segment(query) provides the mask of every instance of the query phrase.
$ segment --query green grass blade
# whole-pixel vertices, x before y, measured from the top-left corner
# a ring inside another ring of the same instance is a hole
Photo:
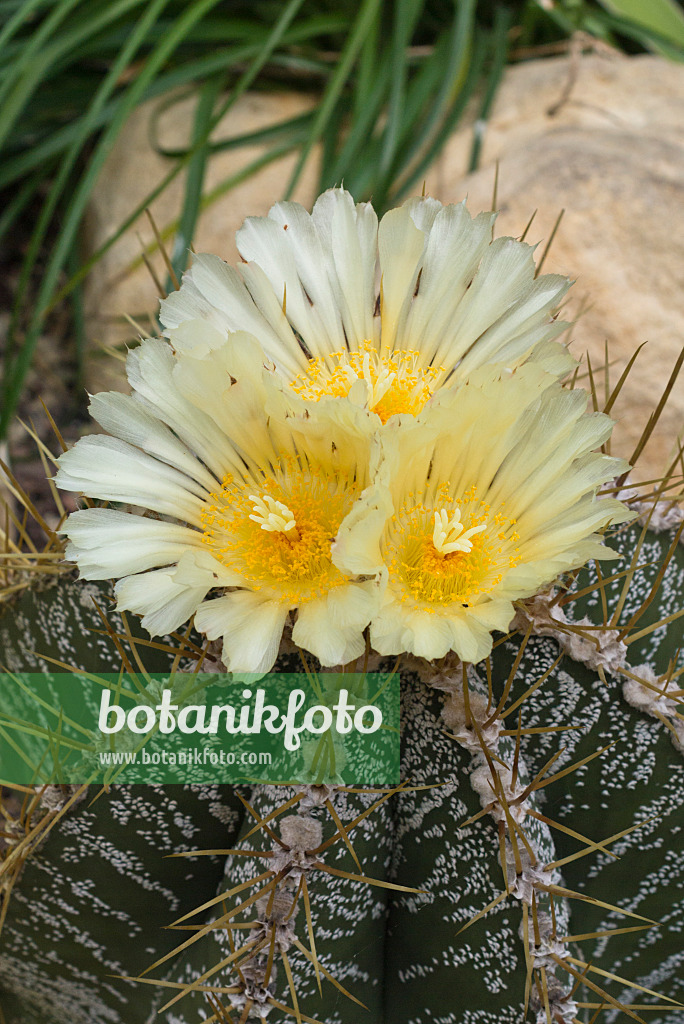
[[[184,200],[171,258],[173,269],[178,281],[187,266],[189,255],[200,207],[208,157],[210,149],[209,140],[214,107],[224,84],[224,76],[217,76],[205,82],[200,92],[194,119],[192,142],[192,154],[187,167]],[[167,292],[171,290],[172,284],[169,277],[166,288]]]
[[[391,81],[386,126],[384,131],[380,159],[379,172],[381,176],[386,176],[390,170],[403,133],[402,129],[405,124],[405,94],[406,90],[408,57],[407,50],[423,7],[425,0],[408,0],[408,2],[395,5],[395,22],[390,53],[391,73]]]
[[[407,158],[406,151],[420,131],[419,125],[421,118],[431,106],[435,95],[439,88],[446,51],[446,36],[438,43],[432,56],[423,61],[408,85],[405,102],[403,136],[395,165],[383,178],[379,178],[376,169],[379,165],[381,149],[383,141],[382,136],[376,136],[371,142],[370,146],[356,162],[352,174],[352,178],[360,195],[366,197],[373,196],[374,205],[378,211],[385,211],[389,205],[388,189],[395,177],[396,167],[401,165]],[[407,129],[413,131],[411,137],[407,133]]]
[[[386,69],[389,74],[390,70],[385,59],[384,47],[381,37],[382,8],[378,7],[369,23],[361,48],[358,63],[352,113],[352,122],[356,123],[362,115],[366,106],[366,99],[370,92],[379,69]]]
[[[194,23],[221,0],[199,0],[185,10],[158,43],[153,54],[149,56],[142,71],[129,88],[116,116],[103,135],[66,210],[60,233],[45,270],[28,330],[22,346],[6,373],[4,402],[0,422],[0,436],[4,435],[17,403],[45,315],[51,306],[61,271],[82,218],[91,190],[112,145],[130,111],[137,105],[148,84]],[[235,101],[248,89],[278,44],[304,0],[290,0],[264,43],[260,54],[243,75],[230,96],[212,120],[211,130]],[[180,161],[100,251],[106,250],[180,171],[187,161]],[[74,275],[69,283],[68,293],[76,286],[84,275]],[[155,17],[157,5],[150,5],[144,16]],[[163,6],[165,0],[158,0],[158,5]],[[192,157],[192,150],[188,155],[187,162]]]
[[[305,135],[300,137],[294,136],[287,142],[279,146],[274,146],[251,162],[213,187],[210,191],[202,195],[200,203],[200,212],[204,212],[208,208],[222,196],[248,179],[254,174],[271,163],[291,153],[299,148],[305,139]],[[159,237],[164,242],[174,237],[178,229],[179,221],[175,219],[159,230]],[[132,272],[145,262],[142,255],[131,262],[125,269],[127,273]],[[156,239],[145,247],[145,255],[150,255],[158,248]]]
[[[656,51],[674,61],[681,63],[684,59],[684,47],[672,43],[670,39],[659,35],[653,31],[633,22],[608,13],[600,12],[595,21],[599,23],[606,39],[613,45],[618,45],[615,37],[623,37],[631,40],[648,51]]]
[[[27,140],[26,148],[0,162],[0,189],[21,179],[36,168],[42,168],[68,150],[81,131],[81,120],[78,119],[51,131],[43,141]],[[235,65],[250,61],[258,54],[260,48],[251,45],[228,49],[193,61],[160,75],[145,91],[139,102],[150,100],[219,72],[229,70]],[[89,122],[91,135],[111,122],[125,94],[121,94],[106,103],[96,115],[92,115]],[[268,140],[258,138],[260,133],[247,134],[211,143],[211,152]],[[174,158],[186,155],[189,147],[179,149],[165,148],[155,143],[155,148],[162,156]],[[300,40],[303,34],[299,33],[289,35],[288,42]],[[311,118],[311,114],[303,114],[301,118]],[[274,133],[278,130],[274,124]],[[171,102],[178,102],[175,97]]]
[[[37,191],[42,180],[42,174],[39,173],[25,180],[22,186],[11,198],[0,214],[0,242],[20,216]]]
[[[407,196],[413,188],[422,181],[445,143],[458,123],[480,80],[484,63],[486,48],[484,33],[477,32],[473,40],[466,79],[437,133],[406,176],[399,181],[392,191],[390,200],[393,204]]]
[[[346,136],[341,148],[329,165],[324,160],[321,165],[320,190],[340,183],[344,180],[346,186],[358,198],[360,194],[352,179],[356,159],[365,162],[370,160],[370,153],[368,147],[371,142],[374,128],[379,118],[388,92],[391,68],[388,61],[380,61],[376,76],[364,86],[364,104],[360,106],[357,113],[352,115]]]
[[[131,33],[129,43],[110,70],[81,123],[80,130],[67,156],[60,166],[58,174],[44,203],[23,263],[5,353],[5,376],[3,384],[3,406],[0,418],[0,436],[4,436],[10,418],[16,405],[42,324],[49,296],[56,284],[60,271],[72,248],[75,232],[63,227],[45,271],[27,333],[22,346],[13,359],[17,327],[31,274],[43,240],[62,192],[68,183],[77,159],[90,132],[90,121],[105,103],[123,70],[133,57],[144,35],[168,0],[154,0],[144,13],[135,31]],[[92,173],[92,165],[87,173]]]
[[[54,17],[47,19],[21,52],[21,56],[14,71],[17,80],[12,90],[8,88],[13,80],[11,74],[0,88],[0,149],[31,95],[36,92],[51,67],[62,57],[73,50],[78,43],[103,26],[141,4],[143,0],[120,0],[97,8],[95,16],[84,20],[74,29],[59,36],[51,45],[47,45],[44,37],[49,29],[48,40],[59,22],[81,0],[61,0],[54,12]],[[27,63],[27,53],[30,57]]]
[[[508,37],[511,21],[511,13],[507,8],[497,7],[495,15],[494,27],[492,32],[493,44],[492,61],[480,113],[475,125],[473,144],[468,169],[469,174],[477,169],[488,118],[502,77],[508,52]]]
[[[4,78],[0,87],[0,102],[4,103],[6,96],[14,81],[18,80],[26,71],[30,71],[32,64],[51,38],[55,35],[61,23],[81,0],[65,0],[60,4],[52,3],[52,12],[21,46],[14,51],[18,56],[14,63],[7,64],[7,48],[6,44],[2,62]],[[11,21],[5,28],[5,34],[8,30],[13,34],[15,29]],[[3,108],[3,117],[5,112]]]
[[[190,149],[144,199],[138,204],[114,233],[97,250],[53,297],[48,307],[48,311],[64,299],[87,275],[94,266],[140,216],[144,211],[168,186],[182,170],[193,154],[194,150]],[[267,41],[265,47],[275,47],[281,40],[281,27],[284,32],[284,25],[278,24]],[[224,116],[225,108],[224,106],[215,117],[211,128]],[[296,12],[286,9],[281,20],[289,19]],[[246,89],[252,76],[252,68],[245,72],[244,80],[249,79]],[[260,165],[257,160],[254,165],[256,170]],[[297,0],[296,7],[300,6],[301,0]],[[295,7],[294,1],[289,7]],[[268,59],[267,54],[264,59]]]
[[[603,7],[610,12],[618,15],[644,28],[655,37],[661,37],[680,49],[684,49],[684,14],[679,6],[672,0],[599,0]]]
[[[44,0],[23,0],[22,4],[17,5],[13,14],[7,21],[4,27],[0,33],[0,54],[6,48],[8,43],[23,24],[33,16],[35,11],[44,3]]]
[[[289,199],[301,175],[305,163],[312,149],[321,136],[336,105],[343,88],[348,79],[366,34],[373,22],[379,7],[380,0],[364,0],[356,20],[343,49],[340,59],[331,75],[322,97],[310,136],[302,149],[284,196],[285,199]]]
[[[472,61],[476,0],[464,0],[456,5],[450,33],[441,39],[416,80],[415,91],[407,105],[406,122],[408,126],[417,125],[417,130],[407,131],[402,140],[399,159],[382,185],[381,190],[389,203],[394,202],[397,182],[413,167],[411,180],[415,182],[416,160],[421,170],[429,165],[421,155],[428,149],[432,161],[450,133],[440,130],[446,119],[451,131],[458,119],[474,85],[469,78],[469,70]]]
[[[85,387],[84,372],[84,366],[87,336],[83,297],[83,286],[78,286],[71,294],[71,308],[76,360],[76,378],[74,384],[76,390],[79,391]],[[80,264],[81,256],[81,240],[78,235],[74,238],[72,247],[68,255],[66,265],[67,272],[75,272]]]

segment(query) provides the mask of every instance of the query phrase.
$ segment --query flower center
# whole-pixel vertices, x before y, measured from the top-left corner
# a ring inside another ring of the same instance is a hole
[[[262,530],[269,532],[282,532],[290,541],[301,540],[292,511],[283,503],[266,494],[261,496],[249,495],[249,500],[253,502],[253,513],[248,517],[260,525]]]
[[[473,526],[466,530],[461,522],[461,512],[458,507],[450,514],[445,508],[434,512],[434,526],[432,538],[433,545],[438,554],[445,555],[457,552],[471,553],[474,543],[469,539],[487,528],[485,523]]]
[[[299,375],[290,384],[299,396],[308,400],[318,400],[324,396],[345,397],[357,380],[364,380],[368,386],[370,409],[378,415],[383,423],[397,413],[418,414],[434,392],[436,381],[443,371],[443,367],[430,367],[424,370],[418,366],[419,353],[411,350],[398,350],[382,357],[369,341],[365,341],[358,352],[343,351],[310,361],[307,371]]]
[[[401,601],[412,599],[426,604],[443,606],[455,603],[470,607],[501,582],[506,571],[520,562],[517,544],[519,537],[514,528],[515,520],[507,516],[504,509],[492,510],[489,505],[477,499],[474,486],[459,498],[453,499],[448,484],[441,486],[436,497],[436,507],[425,504],[403,506],[391,522],[385,544],[390,577],[402,591]]]
[[[348,583],[347,579],[331,562],[331,545],[342,521],[358,496],[361,487],[349,476],[285,456],[270,476],[262,475],[255,489],[253,480],[247,482],[228,475],[223,479],[221,488],[211,494],[201,513],[204,542],[218,561],[240,574],[248,588],[257,591],[265,588],[275,592],[278,598],[294,607],[320,596],[334,587]]]

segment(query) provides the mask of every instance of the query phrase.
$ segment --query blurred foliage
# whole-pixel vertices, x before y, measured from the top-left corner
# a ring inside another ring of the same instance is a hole
[[[185,199],[179,220],[174,271],[182,271],[201,207],[207,160],[215,149],[263,143],[266,151],[255,163],[220,190],[225,191],[258,167],[290,151],[300,154],[283,195],[290,196],[312,147],[321,142],[320,188],[343,182],[359,200],[372,196],[377,209],[384,210],[415,188],[473,97],[482,119],[487,118],[505,62],[563,50],[565,41],[579,31],[627,52],[653,50],[677,59],[684,58],[684,16],[673,0],[525,0],[501,4],[490,0],[191,0],[0,0],[0,247],[20,264],[4,351],[0,414],[0,438],[5,434],[19,402],[38,339],[51,311],[67,298],[73,304],[73,331],[79,360],[85,343],[80,290],[88,270],[175,177],[185,172]],[[189,150],[165,153],[170,166],[166,178],[84,264],[80,252],[80,231],[93,185],[129,114],[141,103],[181,88],[199,95]],[[312,111],[248,135],[212,141],[215,126],[245,90],[285,88],[313,93],[320,100]],[[19,253],[15,240],[18,224],[25,226]],[[475,139],[471,167],[478,161]]]

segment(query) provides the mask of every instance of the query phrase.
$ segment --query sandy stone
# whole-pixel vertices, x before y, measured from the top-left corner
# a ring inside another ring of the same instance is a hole
[[[185,148],[191,133],[196,100],[181,97],[169,107],[154,100],[135,110],[110,153],[92,195],[86,226],[85,250],[92,253],[111,237],[128,216],[165,177],[175,162],[156,151]],[[85,299],[90,348],[85,381],[90,392],[109,389],[127,390],[122,360],[102,350],[118,346],[121,353],[125,342],[139,334],[124,317],[131,316],[146,336],[152,333],[151,321],[158,308],[158,295],[149,273],[140,258],[143,246],[155,240],[148,220],[144,213],[103,257],[88,277]],[[214,252],[232,264],[239,258],[233,237],[247,215],[265,215],[273,202],[280,198],[296,164],[297,154],[290,154],[268,164],[211,204],[199,217],[194,243],[196,251]],[[240,135],[292,118],[311,108],[312,100],[298,93],[252,94],[242,97],[215,129],[214,140]],[[234,150],[218,151],[208,162],[204,191],[207,195],[264,153],[267,148],[254,145]],[[184,194],[184,173],[180,174],[149,207],[161,232],[180,216]],[[293,198],[310,206],[315,197],[317,168],[315,156],[308,161]],[[158,251],[150,259],[162,283],[167,275]],[[172,239],[166,243],[170,252]]]
[[[659,58],[592,55],[581,58],[571,96],[556,113],[549,113],[563,95],[572,66],[567,57],[520,64],[508,69],[483,140],[481,170],[463,178],[472,140],[472,127],[454,134],[428,180],[429,191],[444,201],[459,201],[466,193],[472,210],[490,208],[495,164],[499,162],[497,234],[520,235],[534,210],[538,211],[526,239],[544,248],[561,208],[566,211],[544,266],[545,271],[567,274],[576,280],[564,316],[572,318],[586,307],[573,332],[572,349],[577,357],[588,351],[594,369],[604,364],[607,340],[613,384],[638,345],[647,342],[612,414],[617,419],[612,452],[629,458],[658,400],[684,343],[684,69]],[[684,429],[684,369],[633,478],[645,480],[662,472],[672,456],[677,434]]]
[[[684,75],[682,67],[653,56],[628,57],[602,54],[584,55],[575,66],[569,56],[528,62],[508,67],[484,135],[480,171],[465,175],[473,136],[473,118],[456,132],[427,176],[427,190],[445,202],[460,201],[467,192],[472,213],[490,207],[495,163],[500,165],[497,233],[520,235],[534,210],[538,210],[527,240],[544,244],[562,207],[566,213],[545,264],[545,271],[567,274],[577,280],[563,316],[572,318],[584,311],[573,332],[573,350],[578,357],[588,351],[594,370],[603,365],[606,340],[611,361],[610,378],[613,383],[638,345],[647,342],[613,412],[618,421],[612,451],[629,457],[661,393],[684,341]],[[93,350],[88,377],[89,388],[123,387],[122,364],[97,357],[98,341],[110,346],[135,333],[122,319],[124,312],[136,317],[145,331],[158,302],[146,268],[133,266],[141,253],[138,231],[146,243],[152,238],[148,223],[142,217],[96,268],[89,280],[87,302]],[[117,142],[97,185],[90,209],[88,247],[97,248],[169,169],[169,161],[155,152],[148,139],[155,102],[138,110]],[[266,167],[212,205],[200,219],[194,247],[236,261],[234,234],[246,215],[263,214],[282,193],[296,158],[290,155]],[[296,94],[244,96],[217,131],[217,137],[248,131],[302,112],[310,101]],[[671,457],[677,435],[684,428],[684,374],[683,370],[634,480],[658,475]],[[193,101],[185,99],[159,117],[158,138],[165,147],[183,146],[192,124]],[[218,154],[209,162],[208,190],[258,156],[258,147]],[[179,215],[182,199],[182,179],[177,179],[152,206],[156,220],[163,229]],[[310,161],[294,198],[310,206],[315,194],[315,159]]]

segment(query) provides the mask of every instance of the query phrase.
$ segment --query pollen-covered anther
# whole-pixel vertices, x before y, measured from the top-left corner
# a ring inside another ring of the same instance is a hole
[[[429,400],[445,370],[442,366],[422,366],[420,352],[408,349],[397,350],[381,355],[372,342],[365,340],[357,351],[344,351],[332,353],[323,358],[312,359],[305,373],[299,375],[290,383],[295,392],[306,400],[318,400],[324,397],[346,397],[356,381],[363,380],[368,388],[368,408],[379,416],[383,423],[396,414],[417,415]]]
[[[228,474],[219,488],[210,495],[201,512],[202,540],[213,557],[232,572],[237,573],[251,590],[275,594],[282,603],[294,607],[319,598],[334,588],[346,585],[348,578],[331,560],[331,545],[343,520],[353,505],[361,486],[360,481],[337,469],[330,469],[283,454],[270,472],[262,474],[260,480],[241,481]]]
[[[457,508],[450,514],[447,510],[443,509],[434,512],[434,527],[432,539],[435,550],[443,556],[457,551],[467,553],[472,552],[473,544],[469,538],[486,530],[486,524],[482,524],[465,529],[461,521],[461,510]]]
[[[385,556],[391,580],[395,580],[400,590],[399,602],[418,601],[426,612],[435,611],[438,606],[469,606],[478,602],[501,582],[504,573],[520,561],[517,545],[519,538],[514,528],[516,520],[507,515],[503,506],[494,509],[486,502],[478,500],[474,486],[454,498],[449,484],[445,483],[436,490],[437,501],[431,506],[428,502],[401,506],[389,525],[385,542]],[[407,498],[415,502],[416,494],[408,491]]]
[[[249,500],[253,502],[253,513],[249,515],[249,519],[259,524],[262,530],[269,532],[281,532],[290,540],[294,541],[300,539],[293,513],[284,503],[275,499],[268,495],[249,495]]]

